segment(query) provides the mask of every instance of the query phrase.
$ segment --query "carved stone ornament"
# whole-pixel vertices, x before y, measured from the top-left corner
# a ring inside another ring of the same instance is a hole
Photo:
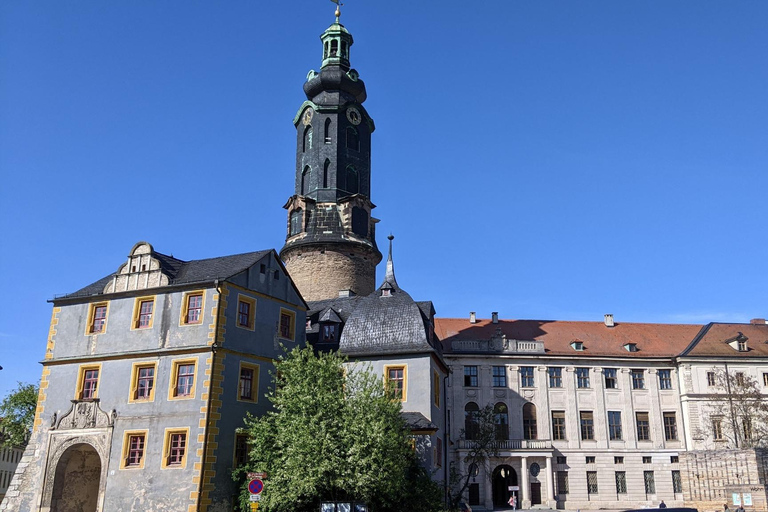
[[[100,428],[113,427],[118,413],[113,409],[109,414],[100,409],[98,398],[90,400],[72,400],[72,405],[69,411],[56,420],[57,415],[55,412],[52,422],[51,430]]]

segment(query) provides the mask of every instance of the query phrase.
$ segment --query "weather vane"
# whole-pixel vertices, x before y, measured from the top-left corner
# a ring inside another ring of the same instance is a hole
[[[340,6],[345,5],[339,0],[331,0],[332,2],[336,4],[335,16],[336,18],[336,23],[339,23],[339,19],[341,14],[340,7]]]

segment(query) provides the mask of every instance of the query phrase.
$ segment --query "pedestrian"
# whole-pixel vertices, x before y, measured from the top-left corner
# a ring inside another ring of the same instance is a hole
[[[730,512],[730,510],[727,503],[726,503],[723,505],[724,509],[723,507],[723,512]]]
[[[658,508],[663,509],[667,508],[667,506],[663,500],[662,500],[659,505]]]
[[[743,506],[743,505],[740,504],[738,508],[737,507],[736,512],[745,512],[745,510]]]
[[[516,510],[516,506],[517,502],[516,497],[513,493],[509,498],[508,503],[512,508],[514,510]]]

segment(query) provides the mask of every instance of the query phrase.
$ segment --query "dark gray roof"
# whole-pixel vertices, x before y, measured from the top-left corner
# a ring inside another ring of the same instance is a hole
[[[169,285],[180,285],[226,279],[234,276],[247,269],[269,254],[272,250],[259,251],[220,257],[197,260],[185,261],[160,253],[153,251],[151,256],[158,260],[162,270],[169,278]],[[73,293],[57,298],[58,299],[88,296],[102,294],[104,288],[117,273],[113,273]]]
[[[357,306],[346,321],[339,344],[339,350],[346,355],[353,356],[437,352],[428,339],[429,330],[428,325],[431,315],[424,316],[423,311],[410,295],[399,287],[395,278],[390,236],[390,248],[384,281],[378,290],[358,301]]]
[[[421,412],[401,412],[401,416],[406,423],[407,426],[413,431],[422,431],[426,430],[437,431],[438,427],[424,416]]]

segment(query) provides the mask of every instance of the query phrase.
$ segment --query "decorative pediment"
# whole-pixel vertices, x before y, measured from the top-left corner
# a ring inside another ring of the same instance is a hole
[[[72,400],[72,405],[69,411],[59,418],[55,412],[51,421],[51,430],[79,429],[102,428],[113,426],[118,413],[114,409],[108,414],[100,408],[98,399],[90,400]]]
[[[169,285],[170,276],[163,272],[161,263],[154,251],[152,245],[146,242],[138,242],[132,249],[128,257],[128,261],[120,267],[112,280],[104,287],[104,293],[108,293],[152,288]]]

